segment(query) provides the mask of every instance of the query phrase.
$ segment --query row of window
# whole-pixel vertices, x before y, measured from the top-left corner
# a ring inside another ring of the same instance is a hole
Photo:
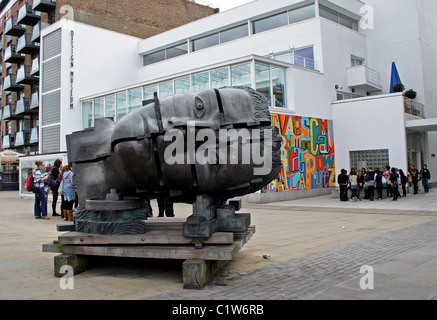
[[[94,126],[94,120],[99,118],[110,117],[117,121],[127,114],[141,107],[143,100],[153,99],[155,91],[160,99],[179,93],[195,92],[228,86],[245,86],[254,88],[266,97],[271,107],[286,107],[285,69],[277,66],[251,61],[248,62],[235,65],[230,65],[217,69],[197,73],[155,84],[122,91],[106,96],[87,100],[82,102],[82,128],[85,129]]]
[[[315,17],[315,3],[309,5],[286,11],[264,18],[252,21],[248,23],[246,22],[234,27],[225,29],[215,33],[199,38],[185,41],[185,42],[147,54],[143,56],[143,66],[145,66],[161,61],[217,45],[241,38],[249,36],[250,31],[255,34],[302,21],[310,19]],[[357,20],[319,4],[320,16],[356,31],[358,31],[358,22]]]
[[[222,30],[213,34],[182,43],[171,47],[160,50],[143,56],[143,64],[144,66],[185,54],[189,53],[188,44],[190,44],[190,52],[196,51],[213,46],[241,38],[249,36],[249,25],[245,22],[240,25]],[[315,17],[315,4],[311,4],[306,6],[290,10],[251,22],[251,28],[253,35],[264,31],[310,19]]]

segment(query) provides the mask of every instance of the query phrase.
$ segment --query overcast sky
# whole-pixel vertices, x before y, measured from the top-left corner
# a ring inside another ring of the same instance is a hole
[[[211,3],[211,5],[210,6],[214,8],[220,8],[220,12],[222,12],[235,7],[254,1],[255,0],[205,0],[203,1],[207,3]]]

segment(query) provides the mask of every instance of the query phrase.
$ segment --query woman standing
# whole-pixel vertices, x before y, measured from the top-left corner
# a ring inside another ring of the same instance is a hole
[[[406,197],[406,190],[407,176],[406,178],[405,174],[402,169],[399,170],[400,178],[402,187],[403,195],[401,196]]]
[[[392,195],[393,197],[392,201],[396,201],[398,198],[398,175],[395,168],[391,168],[391,172],[389,178],[391,182],[392,191]]]
[[[362,191],[364,188],[364,182],[365,184],[363,172],[364,169],[360,169],[362,170],[358,170],[357,175],[357,185],[358,183],[357,190],[357,196],[360,202],[362,199]]]
[[[419,174],[415,166],[413,165],[410,166],[410,170],[409,172],[412,178],[412,181],[414,189],[414,193],[412,194],[417,194],[418,192],[418,186]]]
[[[358,196],[357,191],[358,187],[358,183],[357,179],[358,179],[356,171],[354,168],[352,168],[349,176],[350,186],[352,194],[352,200],[354,201],[358,201]]]
[[[49,218],[47,215],[47,199],[44,190],[45,184],[44,182],[48,179],[48,175],[43,177],[43,173],[44,163],[41,161],[35,161],[36,169],[32,173],[34,181],[35,190],[34,217],[36,219],[40,219],[40,218],[48,220]]]
[[[50,174],[50,179],[54,182],[51,186],[49,181],[50,188],[52,192],[52,195],[53,199],[52,204],[53,216],[62,216],[56,212],[56,207],[59,194],[58,189],[59,191],[59,185],[60,183],[58,178],[60,173],[60,168],[63,162],[59,159],[57,159],[54,164],[54,167],[51,169]]]
[[[69,163],[66,167],[66,170],[62,176],[62,189],[61,191],[64,197],[64,206],[63,204],[64,210],[64,220],[67,221],[72,221],[74,220],[73,215],[73,207],[75,200],[75,193],[73,183],[73,174],[72,167]]]
[[[374,195],[375,177],[375,173],[372,166],[369,166],[367,174],[366,181],[368,186],[369,192],[369,200],[372,201],[374,200]]]

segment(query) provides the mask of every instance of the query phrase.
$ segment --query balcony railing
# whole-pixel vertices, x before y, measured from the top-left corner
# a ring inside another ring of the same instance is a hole
[[[16,47],[14,44],[10,44],[5,50],[4,57],[4,62],[11,63],[17,63],[21,62],[25,60],[25,55],[21,53],[17,53],[16,51]]]
[[[27,99],[23,96],[25,95],[22,95],[20,100],[17,101],[16,104],[15,112],[17,116],[32,115],[36,115],[34,114],[38,113],[38,109],[33,108],[35,109],[30,108]]]
[[[32,128],[31,133],[31,135],[29,143],[32,144],[38,144],[39,140],[39,127],[34,127],[36,128]]]
[[[54,0],[34,0],[33,3],[32,9],[36,11],[47,12],[48,12],[55,8],[56,6],[56,1]]]
[[[4,137],[3,135],[2,146],[4,149],[8,149],[13,147],[13,141],[11,141],[11,136],[9,135],[5,135]]]
[[[372,69],[365,65],[358,66],[347,68],[347,83],[348,87],[360,88],[367,91],[381,90],[380,73]]]
[[[20,24],[28,25],[32,26],[39,22],[40,20],[40,14],[41,13],[33,12],[32,8],[26,2],[19,10],[18,14],[17,23]]]
[[[4,121],[19,120],[23,118],[23,116],[21,115],[17,115],[15,111],[15,108],[10,104],[3,107],[3,114],[2,118]]]
[[[20,36],[25,33],[26,29],[25,30],[25,26],[18,24],[18,25],[14,23],[14,16],[12,16],[5,22],[4,29],[4,33],[5,35],[16,36]]]
[[[16,82],[16,76],[15,74],[11,74],[4,78],[3,87],[4,91],[11,91],[15,92],[20,91],[24,89],[24,85],[18,84]]]
[[[39,43],[30,41],[31,36],[26,33],[25,33],[18,39],[16,49],[17,53],[22,54],[32,54],[40,50],[40,46]]]
[[[408,114],[421,118],[425,119],[425,106],[422,104],[405,97],[404,96],[404,101],[405,113]]]
[[[30,143],[30,133],[26,131],[19,131],[21,132],[16,132],[15,137],[15,147],[26,146],[28,146]]]
[[[33,76],[28,73],[27,70],[28,67],[26,65],[22,65],[17,71],[17,76],[16,78],[17,84],[33,84],[39,82],[39,77],[37,76]]]
[[[39,103],[39,94],[40,93],[36,92],[32,94],[31,97],[30,109],[33,110],[34,110],[35,113],[38,113]]]
[[[32,64],[31,68],[30,75],[34,76],[38,76],[39,74],[40,69],[39,66],[39,57],[36,57],[36,58],[32,60]]]

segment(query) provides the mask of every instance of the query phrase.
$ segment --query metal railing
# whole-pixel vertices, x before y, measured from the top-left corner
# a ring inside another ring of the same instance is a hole
[[[405,97],[404,98],[404,103],[405,113],[408,114],[425,119],[425,105],[422,104]]]

